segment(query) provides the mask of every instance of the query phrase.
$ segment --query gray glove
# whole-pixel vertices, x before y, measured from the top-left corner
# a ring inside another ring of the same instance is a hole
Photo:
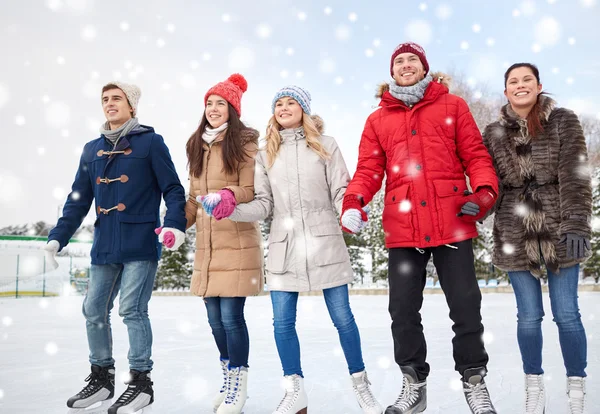
[[[459,218],[462,215],[476,216],[480,213],[480,208],[477,204],[470,201],[469,201],[462,206],[459,214]]]
[[[586,256],[586,250],[591,250],[590,240],[589,239],[574,233],[568,233],[563,235],[559,243],[566,243],[567,251],[567,259],[580,259]]]

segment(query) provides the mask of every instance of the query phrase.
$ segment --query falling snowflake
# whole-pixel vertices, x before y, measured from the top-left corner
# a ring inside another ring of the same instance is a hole
[[[491,47],[495,45],[495,39],[490,37],[486,39],[486,44]]]
[[[47,7],[53,11],[58,11],[61,7],[62,9],[63,4],[62,0],[47,0],[46,3]]]
[[[463,389],[463,385],[462,382],[460,378],[454,378],[450,380],[449,387],[454,391],[458,391]]]
[[[340,85],[343,84],[344,81],[342,77],[341,76],[337,76],[334,80],[334,82],[336,85]]]
[[[159,48],[163,48],[166,44],[166,41],[164,39],[160,38],[158,38],[156,42],[156,46]]]
[[[523,15],[530,16],[534,14],[535,14],[536,10],[535,2],[532,0],[526,0],[521,3],[520,10],[521,11]]]
[[[21,126],[25,125],[26,121],[25,117],[22,115],[17,115],[15,118],[15,124],[19,126]]]
[[[485,345],[490,345],[494,340],[494,335],[490,332],[485,331],[483,335],[483,342],[484,340]]]
[[[353,12],[350,12],[348,16],[348,20],[352,22],[356,22],[358,18],[357,13]]]
[[[170,23],[166,25],[166,31],[170,33],[174,33],[176,29],[176,26],[172,23]]]
[[[426,11],[428,7],[426,3],[420,3],[419,6],[419,10],[423,12]]]
[[[406,213],[410,211],[412,207],[411,202],[408,200],[402,200],[399,205],[399,211],[403,213]]]
[[[43,147],[38,147],[37,151],[38,153],[38,155],[44,155],[46,151],[47,150]]]
[[[186,335],[192,332],[193,328],[193,325],[188,321],[182,320],[178,320],[177,325],[177,330],[182,334]]]
[[[410,39],[422,45],[426,45],[430,43],[432,39],[433,35],[433,30],[431,24],[424,20],[413,20],[406,25],[405,30],[405,35]]]
[[[539,53],[542,49],[540,44],[534,43],[531,48],[532,52],[537,53]]]
[[[556,44],[560,38],[561,34],[561,27],[558,21],[552,17],[545,16],[535,26],[534,31],[534,35],[536,42],[542,45],[550,46]]]
[[[124,21],[120,23],[120,29],[125,32],[129,30],[130,28],[130,26],[128,22]]]
[[[95,39],[97,35],[97,31],[95,27],[91,25],[87,25],[82,29],[81,36],[83,40],[87,41],[91,41]]]
[[[0,399],[1,401],[4,397],[4,392],[1,388],[0,390]]]
[[[196,79],[193,75],[189,74],[184,74],[180,77],[179,81],[180,85],[184,88],[188,89],[189,88],[194,88],[196,85]]]
[[[49,355],[55,355],[58,351],[58,347],[55,342],[50,342],[46,344],[45,348],[45,352]]]
[[[452,125],[453,121],[454,123],[453,117],[450,116],[445,119],[446,126],[447,125]]]
[[[212,57],[210,53],[206,52],[204,54],[203,52],[202,59],[205,61],[209,61],[211,58]]]
[[[256,29],[256,33],[258,37],[262,38],[260,39],[265,39],[269,38],[272,32],[272,30],[270,26],[266,24],[259,24]]]
[[[61,56],[58,56],[56,62],[60,65],[64,65],[66,62],[65,58]]]
[[[304,75],[305,74],[301,71],[297,71],[296,73],[296,77],[298,78],[302,78]]]
[[[520,17],[521,13],[520,10],[516,9],[514,9],[512,13],[512,16],[516,18],[516,17]]]
[[[335,32],[335,38],[341,41],[345,41],[349,39],[351,35],[351,29],[347,26],[343,24],[341,24],[336,27]]]
[[[575,45],[576,41],[577,40],[573,37],[569,37],[568,40],[569,45]]]
[[[286,78],[289,76],[289,72],[286,70],[282,70],[280,73],[280,77],[285,79]]]
[[[388,369],[391,365],[391,360],[387,357],[386,357],[382,356],[384,357],[379,357],[377,361],[377,365],[382,369]]]
[[[292,230],[294,227],[294,223],[295,225],[294,219],[291,217],[286,217],[283,222],[283,228],[287,230]]]
[[[566,82],[566,83],[570,85],[574,83],[574,78],[572,77],[567,77]]]
[[[413,267],[411,263],[408,261],[402,263],[398,266],[398,270],[400,274],[407,275],[411,272]]]
[[[305,21],[307,19],[307,15],[306,13],[301,11],[297,14],[297,18],[301,21]]]
[[[79,192],[75,191],[73,191],[70,196],[71,199],[75,201],[79,200],[81,196]]]
[[[511,244],[507,243],[505,243],[502,248],[503,252],[508,255],[512,255],[515,251],[515,247]]]
[[[453,13],[452,9],[449,5],[445,4],[440,4],[436,9],[435,13],[437,17],[441,20],[447,20],[451,17]]]
[[[331,7],[325,7],[324,12],[325,15],[331,15],[332,11],[333,11]]]
[[[379,38],[375,38],[377,39],[374,39],[372,43],[374,47],[379,47],[381,44],[381,40]]]
[[[596,0],[580,0],[580,4],[581,3],[583,7],[591,7],[595,6],[596,2]]]
[[[45,309],[48,308],[49,304],[49,301],[45,298],[44,298],[39,301],[38,305],[41,309]]]
[[[13,319],[10,317],[6,316],[2,318],[2,324],[7,327],[12,325],[13,323]]]
[[[58,200],[64,200],[66,194],[64,189],[59,187],[55,187],[57,188],[54,188],[53,193],[52,192],[54,198]]]
[[[479,33],[481,30],[481,25],[479,24],[473,24],[472,27],[472,31],[475,33]]]
[[[460,48],[463,50],[468,50],[469,48],[469,43],[466,41],[462,41],[460,44]]]
[[[392,172],[397,173],[400,171],[400,166],[396,165],[395,164],[392,168]]]
[[[285,53],[289,56],[293,56],[295,52],[293,48],[291,47],[287,47]]]
[[[365,56],[368,57],[373,57],[374,55],[374,50],[369,48],[365,50]]]

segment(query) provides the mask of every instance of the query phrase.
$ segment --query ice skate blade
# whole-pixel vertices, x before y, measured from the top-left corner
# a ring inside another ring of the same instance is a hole
[[[112,399],[101,401],[85,408],[72,408],[68,409],[67,414],[106,414],[108,410],[113,403]]]

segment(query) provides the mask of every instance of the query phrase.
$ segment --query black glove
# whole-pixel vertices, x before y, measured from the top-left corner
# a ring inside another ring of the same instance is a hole
[[[586,249],[591,250],[590,240],[589,239],[574,233],[568,233],[563,235],[559,243],[566,243],[567,251],[567,259],[580,259],[584,257],[586,253]]]

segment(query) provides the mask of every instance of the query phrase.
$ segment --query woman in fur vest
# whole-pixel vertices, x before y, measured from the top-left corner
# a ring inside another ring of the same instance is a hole
[[[586,336],[579,312],[577,291],[579,275],[579,265],[590,256],[592,193],[585,138],[578,117],[571,110],[555,107],[555,102],[543,93],[537,66],[527,63],[515,63],[505,73],[505,95],[509,101],[501,110],[500,120],[487,126],[484,133],[484,142],[492,157],[500,180],[500,195],[495,208],[493,264],[508,273],[517,301],[517,336],[522,358],[526,384],[526,413],[543,413],[545,402],[542,362],[542,319],[544,315],[541,284],[541,279],[547,279],[553,316],[559,331],[559,338],[567,375],[567,390],[571,413],[583,413],[587,356]]]
[[[200,125],[188,141],[187,148],[190,182],[189,200],[186,205],[187,228],[196,223],[196,249],[190,292],[204,298],[209,322],[219,353],[224,382],[213,401],[214,411],[218,414],[241,414],[247,395],[249,337],[244,312],[246,297],[256,295],[262,291],[263,281],[262,267],[263,263],[262,240],[257,222],[239,223],[224,219],[233,212],[235,204],[251,201],[254,196],[254,159],[258,146],[258,131],[248,127],[240,120],[242,94],[247,90],[247,82],[243,76],[236,74],[210,88],[204,97],[205,109]]]
[[[308,404],[300,358],[300,346],[296,330],[296,317],[299,292],[322,290],[330,316],[338,332],[357,399],[365,414],[382,414],[382,408],[371,392],[362,356],[359,331],[349,304],[348,285],[354,278],[347,250],[336,214],[340,213],[343,198],[350,178],[341,153],[334,138],[323,135],[323,123],[319,117],[310,115],[310,94],[298,86],[289,86],[278,91],[272,102],[272,117],[267,128],[266,149],[260,151],[256,158],[255,183],[255,200],[238,206],[230,219],[238,221],[256,221],[272,217],[265,273],[273,307],[275,339],[284,374],[285,394],[273,414],[306,414]]]

